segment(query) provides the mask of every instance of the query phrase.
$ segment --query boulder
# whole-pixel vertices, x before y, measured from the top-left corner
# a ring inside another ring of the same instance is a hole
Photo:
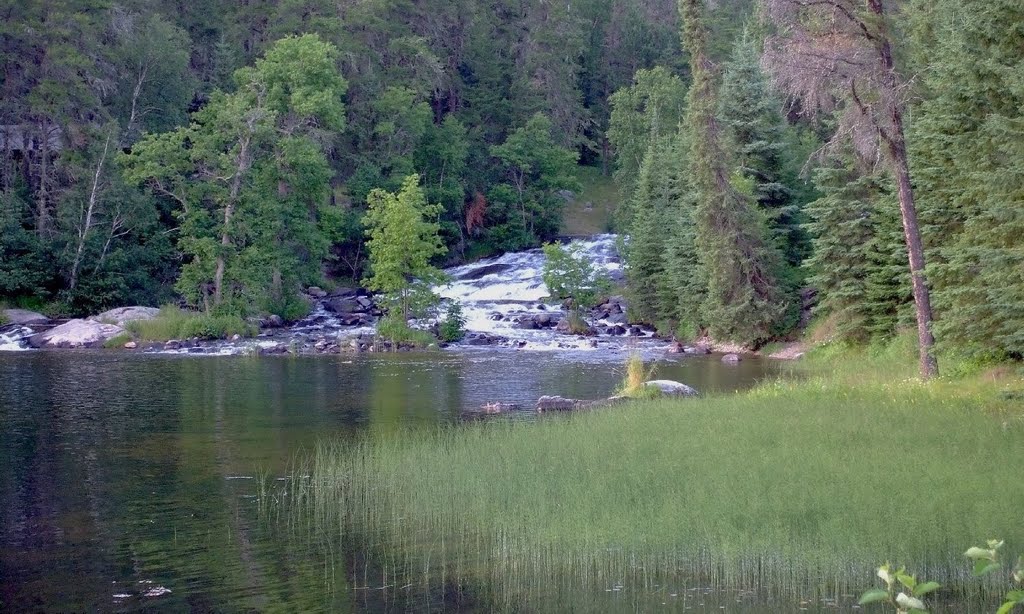
[[[576,399],[571,399],[558,396],[548,396],[546,395],[539,398],[536,403],[536,408],[537,412],[554,411],[570,411],[582,408],[590,404],[590,402]]]
[[[691,387],[676,381],[668,380],[651,380],[644,383],[644,386],[657,388],[663,395],[672,396],[699,396],[698,391]]]
[[[28,310],[18,309],[6,309],[1,312],[8,323],[25,326],[47,324],[50,320],[42,314]]]
[[[126,342],[123,346],[124,349],[132,350],[137,348],[138,347],[137,343],[133,341],[128,341],[130,342]]]
[[[64,347],[68,348],[100,346],[109,339],[123,333],[124,329],[120,326],[82,319],[74,319],[45,332],[30,337],[29,344],[33,347]]]
[[[516,411],[521,409],[520,404],[511,403],[493,402],[491,403],[486,403],[480,407],[480,412],[488,414],[495,414],[510,411]]]
[[[691,355],[706,355],[711,353],[711,349],[706,346],[700,345],[694,346],[685,346],[683,349],[683,353]]]
[[[154,319],[161,311],[157,308],[138,306],[131,306],[112,309],[88,319],[101,323],[108,324],[113,324],[120,327],[124,327],[128,322]]]
[[[324,302],[326,310],[339,314],[347,314],[365,311],[363,305],[359,302],[358,297],[354,295],[348,296],[333,296]]]
[[[264,328],[282,328],[285,324],[284,320],[280,315],[272,314],[263,320],[262,324]]]
[[[477,280],[485,276],[495,274],[502,273],[510,269],[512,265],[505,263],[492,263],[472,269],[455,277],[455,281],[466,281]]]
[[[741,357],[737,354],[733,353],[729,353],[722,356],[721,361],[725,363],[729,363],[733,364],[737,363],[741,361]]]
[[[312,286],[307,289],[307,294],[317,299],[321,299],[327,297],[328,293],[324,290],[316,286]]]

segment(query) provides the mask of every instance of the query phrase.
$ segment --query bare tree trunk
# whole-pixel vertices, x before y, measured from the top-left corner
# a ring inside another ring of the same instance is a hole
[[[880,132],[888,152],[898,187],[898,196],[910,269],[918,333],[920,374],[923,380],[938,376],[938,367],[934,352],[934,337],[931,329],[933,316],[930,301],[930,294],[925,275],[925,260],[912,186],[906,144],[902,110],[896,101],[898,84],[896,80],[895,68],[890,41],[890,34],[884,26],[884,8],[881,0],[866,0],[869,11],[879,17],[883,27],[878,46],[884,76],[884,86],[888,88],[888,113],[891,124],[891,133],[882,127]]]
[[[139,76],[133,90],[131,101],[131,105],[130,116],[125,131],[126,137],[131,138],[131,134],[138,117],[137,103],[141,93],[141,89],[145,82],[148,70],[148,66],[142,66]]]
[[[230,231],[231,221],[240,191],[242,178],[249,165],[249,149],[250,137],[247,135],[242,138],[236,164],[235,172],[232,182],[228,199],[225,205],[224,216],[221,238],[221,251],[217,254],[214,281],[214,307],[218,307],[221,303],[223,295],[223,280],[226,266],[225,259],[225,253],[231,244]]]
[[[103,150],[96,168],[83,224],[79,227],[77,248],[70,275],[69,291],[73,293],[76,287],[84,248],[92,222],[96,207],[100,177],[108,153],[110,141],[110,134],[108,133]]]
[[[42,239],[48,230],[49,212],[49,196],[47,183],[49,155],[49,122],[45,119],[40,125],[41,138],[40,147],[40,167],[39,188],[37,192],[36,230],[38,238]]]

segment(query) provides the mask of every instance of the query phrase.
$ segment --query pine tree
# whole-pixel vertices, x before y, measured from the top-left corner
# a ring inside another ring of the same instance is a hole
[[[752,201],[752,185],[744,185],[732,172],[723,144],[717,116],[718,101],[712,64],[708,56],[708,31],[703,21],[705,9],[701,0],[680,0],[684,44],[690,53],[693,81],[688,98],[687,123],[691,148],[689,161],[693,184],[699,194],[695,211],[697,249],[707,276],[707,290],[702,311],[710,334],[715,338],[755,345],[781,332],[780,325],[787,310],[786,299],[777,276],[781,262],[780,254],[767,241],[765,223]]]
[[[977,356],[1024,357],[1024,252],[1021,241],[1024,231],[1024,48],[1019,44],[1024,34],[1024,6],[1013,0],[951,2],[942,0],[935,6],[915,6],[916,28],[928,32],[916,40],[929,40],[919,54],[924,59],[924,85],[928,94],[915,119],[911,144],[921,190],[926,239],[930,250],[938,314],[937,331],[942,342]]]
[[[793,147],[781,111],[782,106],[760,65],[761,46],[746,28],[734,47],[730,60],[724,65],[720,97],[721,101],[719,113],[728,145],[735,153],[739,172],[754,182],[754,198],[767,219],[776,246],[782,251],[790,265],[797,266],[807,253],[807,242],[801,226],[801,210],[791,186],[796,180],[796,169],[785,153]]]

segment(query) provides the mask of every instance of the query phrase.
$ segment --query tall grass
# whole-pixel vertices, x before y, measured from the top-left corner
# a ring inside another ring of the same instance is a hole
[[[867,358],[822,357],[834,372],[797,383],[777,382],[744,395],[694,400],[657,400],[528,423],[494,422],[355,443],[322,443],[301,473],[311,476],[293,490],[291,517],[320,533],[361,537],[383,556],[395,581],[428,584],[452,574],[485,587],[497,604],[510,607],[562,590],[581,593],[624,584],[644,591],[689,585],[768,590],[776,594],[852,594],[871,583],[873,567],[885,559],[906,564],[921,576],[945,580],[945,600],[984,599],[1000,587],[971,580],[960,552],[978,540],[999,535],[1017,550],[1024,546],[1024,485],[1020,478],[1020,459],[1024,457],[1024,422],[1000,389],[1020,385],[1020,380],[958,388],[954,381],[927,385],[870,379],[900,352]],[[859,369],[866,378],[854,386],[845,380]]]
[[[175,306],[163,306],[156,318],[149,320],[138,320],[127,323],[126,329],[141,341],[165,341],[173,339],[187,339],[191,338],[210,339],[223,339],[238,334],[242,336],[253,336],[258,332],[258,328],[237,316],[227,315],[213,315],[182,310]]]

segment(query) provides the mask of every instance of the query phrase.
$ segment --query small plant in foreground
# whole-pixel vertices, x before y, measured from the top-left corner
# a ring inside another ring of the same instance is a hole
[[[617,395],[635,398],[655,398],[660,396],[660,391],[654,387],[645,386],[644,383],[653,377],[653,367],[649,370],[645,368],[641,356],[637,353],[633,351],[627,359],[625,376]]]
[[[866,591],[861,597],[858,603],[862,605],[873,603],[884,602],[893,606],[898,614],[906,614],[910,612],[926,612],[927,610],[922,598],[926,595],[938,589],[942,586],[935,582],[918,582],[915,576],[908,574],[903,566],[896,571],[887,563],[877,569],[876,575],[886,584],[886,588],[877,588]]]
[[[1001,540],[987,540],[987,548],[975,546],[968,549],[964,554],[974,562],[973,572],[976,577],[981,577],[989,574],[1001,568],[1002,564],[999,559],[999,551],[1005,543]],[[1011,572],[1012,581],[1018,588],[1007,593],[1003,603],[997,611],[997,614],[1007,614],[1015,609],[1019,605],[1024,606],[1024,569],[1024,555],[1017,559],[1016,564]]]
[[[449,342],[454,342],[461,341],[465,336],[465,327],[466,320],[463,315],[461,307],[458,302],[452,302],[447,309],[445,319],[440,323],[439,332],[439,336],[442,341]]]

